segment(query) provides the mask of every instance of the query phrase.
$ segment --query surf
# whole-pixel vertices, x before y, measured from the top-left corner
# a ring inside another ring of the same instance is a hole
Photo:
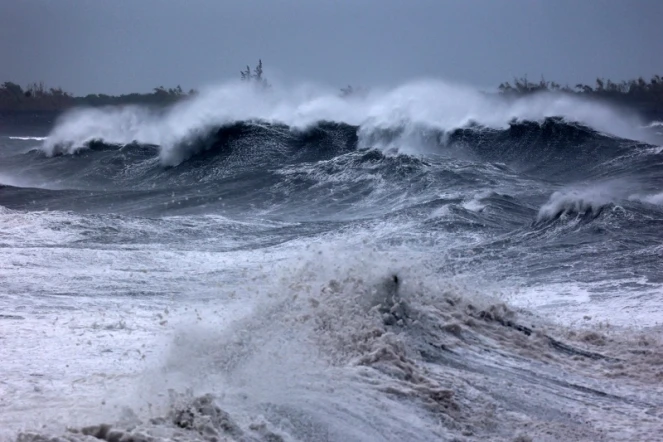
[[[212,128],[244,121],[264,121],[270,123],[281,123],[296,129],[303,129],[322,121],[342,123],[361,127],[361,131],[368,132],[402,126],[413,129],[420,125],[445,132],[465,127],[472,123],[491,128],[506,129],[511,121],[541,121],[548,117],[561,117],[568,121],[584,124],[596,130],[624,138],[639,139],[645,134],[634,129],[634,117],[602,104],[552,93],[545,93],[514,99],[491,96],[470,88],[437,81],[420,81],[402,85],[393,89],[375,90],[362,97],[344,98],[324,87],[307,86],[275,88],[268,94],[241,83],[229,83],[203,90],[198,96],[185,100],[164,111],[137,106],[129,106],[120,108],[76,109],[62,116],[43,144],[42,150],[49,155],[75,152],[94,139],[102,140],[106,143],[124,145],[134,142],[161,146],[161,159],[164,165],[177,165],[189,157],[193,151],[183,146],[208,132]]]

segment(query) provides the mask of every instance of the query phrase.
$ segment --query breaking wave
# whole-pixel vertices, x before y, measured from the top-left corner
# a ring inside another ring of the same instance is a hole
[[[391,90],[376,91],[363,98],[345,99],[323,90],[307,87],[262,94],[252,88],[234,84],[229,84],[205,91],[200,96],[179,104],[164,112],[138,107],[75,110],[64,116],[45,142],[43,149],[49,155],[75,152],[93,140],[102,140],[109,144],[125,145],[134,142],[161,146],[161,159],[165,165],[176,165],[193,154],[186,146],[194,144],[193,153],[199,148],[198,140],[208,134],[210,129],[239,122],[256,120],[284,124],[292,128],[303,129],[322,121],[329,121],[359,126],[369,134],[377,130],[388,130],[401,127],[405,132],[416,131],[419,126],[445,132],[465,127],[473,123],[489,128],[504,129],[513,121],[541,121],[548,117],[562,117],[569,121],[582,123],[599,131],[625,138],[637,139],[645,135],[632,128],[637,127],[627,116],[605,106],[565,96],[545,94],[509,101],[496,97],[490,97],[469,88],[431,81],[408,84]]]
[[[238,84],[220,85],[165,110],[140,107],[77,109],[63,115],[46,138],[3,139],[0,154],[0,248],[3,288],[0,319],[13,327],[0,346],[0,393],[18,400],[0,402],[0,439],[6,425],[21,442],[106,440],[110,441],[485,440],[655,440],[661,429],[661,235],[663,224],[663,150],[648,142],[648,130],[632,116],[601,104],[550,93],[509,100],[443,82],[422,81],[346,99],[320,87],[277,88],[265,95]]]
[[[619,385],[626,383],[646,389],[660,389],[661,341],[653,334],[616,338],[599,331],[565,331],[525,312],[520,313],[498,301],[427,275],[421,269],[403,267],[396,256],[362,256],[339,263],[334,257],[340,250],[316,250],[315,257],[297,268],[276,266],[269,298],[226,326],[212,314],[198,313],[199,325],[185,322],[154,369],[137,380],[154,407],[157,416],[140,416],[137,410],[126,410],[119,421],[69,430],[68,441],[84,441],[88,435],[103,440],[144,440],[165,441],[177,437],[193,441],[230,440],[447,440],[460,437],[500,440],[527,440],[541,437],[595,439],[617,424],[639,419],[629,434],[637,438],[655,434],[658,424],[638,415],[661,404]],[[17,439],[22,442],[42,440],[37,433],[24,433]],[[592,413],[610,403],[610,419]],[[574,418],[562,417],[563,410],[573,410]],[[371,268],[367,262],[384,263]]]
[[[12,140],[32,141],[43,141],[47,139],[47,137],[42,137],[24,136],[9,136],[8,138]]]

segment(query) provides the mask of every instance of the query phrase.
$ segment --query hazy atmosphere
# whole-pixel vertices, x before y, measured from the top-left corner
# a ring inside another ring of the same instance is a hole
[[[239,2],[202,0],[169,2],[154,0],[110,2],[63,0],[0,1],[0,80],[22,83],[38,81],[78,94],[144,91],[160,85],[190,88],[237,77],[241,67],[262,57],[270,78],[282,81],[312,80],[339,87],[346,84],[391,85],[419,77],[435,77],[489,88],[523,74],[538,80],[542,74],[560,83],[592,82],[597,76],[620,80],[663,72],[663,2],[656,0],[618,1],[512,1],[368,0],[352,1],[252,0]]]
[[[241,0],[231,1],[102,0],[0,0],[0,441],[269,442],[429,442],[662,441],[663,424],[663,0],[457,0]]]

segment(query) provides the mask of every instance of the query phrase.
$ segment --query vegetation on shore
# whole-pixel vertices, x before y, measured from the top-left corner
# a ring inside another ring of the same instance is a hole
[[[90,94],[83,96],[75,96],[59,88],[48,88],[42,83],[31,83],[24,88],[18,84],[9,81],[0,84],[0,111],[60,111],[79,106],[142,105],[164,106],[169,105],[196,94],[195,90],[185,91],[179,86],[167,89],[162,86],[158,87],[147,93],[134,93],[118,95]],[[511,82],[500,83],[498,93],[507,97],[517,97],[546,91],[598,99],[632,107],[645,112],[663,112],[663,77],[656,75],[649,80],[642,78],[619,82],[601,78],[596,79],[595,85],[577,84],[573,87],[542,79],[538,82],[530,82],[527,77],[516,78]],[[262,90],[268,90],[272,87],[264,76],[262,60],[261,59],[253,70],[248,66],[240,72],[240,80],[250,82]],[[360,96],[366,94],[366,89],[348,86],[341,89],[339,93],[340,97]]]
[[[46,88],[43,83],[31,83],[24,89],[18,84],[11,82],[5,82],[0,85],[0,111],[57,111],[80,106],[130,105],[135,104],[164,106],[171,104],[196,93],[193,89],[187,93],[179,86],[167,89],[162,86],[155,88],[150,93],[133,93],[114,96],[103,94],[89,94],[85,96],[74,96],[60,88]]]
[[[263,73],[263,69],[262,60],[260,59],[253,72],[247,64],[246,70],[240,71],[240,79],[244,82],[248,82],[252,83],[257,87],[264,90],[267,90],[271,88],[271,86],[264,76]]]
[[[32,111],[36,112],[49,111],[60,111],[75,107],[92,107],[122,105],[139,105],[166,106],[197,94],[196,90],[192,89],[186,92],[179,85],[174,88],[166,88],[160,86],[147,93],[134,93],[118,95],[96,94],[89,94],[85,96],[75,96],[65,91],[61,88],[47,88],[43,82],[29,84],[24,88],[17,83],[5,82],[0,85],[0,111],[10,112],[15,111]],[[265,90],[272,87],[264,76],[262,62],[261,59],[253,70],[247,66],[245,71],[240,72],[242,81],[250,82]]]
[[[572,87],[567,85],[563,86],[555,82],[547,81],[543,78],[538,82],[529,82],[527,77],[515,78],[512,84],[508,82],[501,83],[498,88],[500,94],[508,96],[519,96],[542,92],[553,92],[577,95],[594,98],[637,107],[650,106],[663,110],[663,77],[655,75],[649,81],[642,77],[620,82],[614,82],[610,79],[596,78],[594,86],[580,83]]]

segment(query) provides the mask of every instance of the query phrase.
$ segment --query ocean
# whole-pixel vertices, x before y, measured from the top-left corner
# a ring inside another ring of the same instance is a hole
[[[643,121],[624,110],[570,96],[545,94],[509,99],[438,81],[422,81],[344,98],[315,84],[280,88],[264,93],[236,83],[221,84],[167,109],[139,107],[76,109],[62,115],[52,127],[0,135],[0,439],[11,441],[519,441],[663,441],[663,140],[659,123]]]

